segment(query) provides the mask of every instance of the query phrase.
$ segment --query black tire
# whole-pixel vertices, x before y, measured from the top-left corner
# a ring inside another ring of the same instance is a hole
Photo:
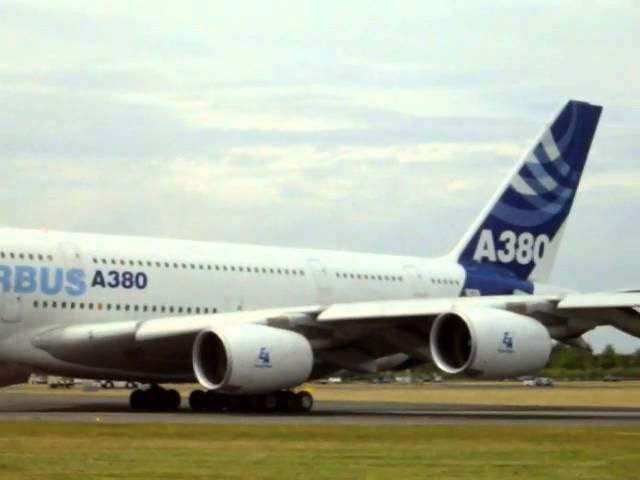
[[[181,400],[181,396],[177,390],[172,389],[170,390],[162,391],[160,397],[162,400],[162,405],[165,409],[170,410],[177,410],[180,408]]]
[[[313,396],[308,392],[304,391],[300,391],[295,395],[296,401],[296,408],[297,412],[302,413],[309,413],[313,409],[314,401]]]
[[[212,391],[207,391],[205,394],[205,409],[210,412],[219,412],[226,408],[228,408],[226,400],[222,395]]]
[[[261,396],[260,401],[260,411],[266,413],[272,413],[278,411],[278,398],[277,394],[273,393],[269,393]]]
[[[207,401],[205,392],[201,390],[195,390],[190,393],[189,399],[189,405],[192,410],[197,411],[203,411],[207,409]]]
[[[286,412],[295,413],[299,412],[298,411],[298,402],[297,397],[295,393],[291,391],[287,391],[285,397],[285,406]]]
[[[148,408],[148,401],[147,396],[148,396],[147,392],[139,389],[135,389],[130,395],[129,399],[130,407],[135,410],[140,410]]]

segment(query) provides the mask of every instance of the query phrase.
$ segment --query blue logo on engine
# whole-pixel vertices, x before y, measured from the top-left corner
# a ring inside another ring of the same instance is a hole
[[[514,346],[513,335],[509,332],[504,332],[503,337],[501,343],[502,343],[502,347],[498,349],[498,352],[503,353],[514,353]]]
[[[271,368],[271,350],[267,347],[261,347],[259,351],[256,359],[255,366],[261,368]]]

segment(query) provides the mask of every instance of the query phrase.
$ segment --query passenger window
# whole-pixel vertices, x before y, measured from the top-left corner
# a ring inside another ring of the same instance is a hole
[[[51,303],[51,307],[54,308],[58,307],[57,306],[57,302],[56,301],[52,301]]]
[[[123,259],[120,259],[120,265],[124,266],[126,263]]]
[[[42,303],[42,307],[45,308],[47,308],[48,304],[48,302],[47,301],[43,301]]]
[[[186,309],[186,313],[190,314],[191,312],[191,307],[187,307]]]
[[[93,303],[89,303],[88,305],[88,309],[92,310],[94,308],[94,304]]]
[[[198,307],[195,308],[195,313],[198,314],[200,313],[200,308]]]
[[[128,304],[127,304],[124,306],[124,310],[127,311],[131,310],[130,309],[130,305]]]
[[[33,254],[28,254],[28,258],[31,260],[35,259],[34,258]]]
[[[61,306],[62,309],[65,309],[66,307],[66,302],[61,302],[60,306]]]
[[[79,309],[82,309],[83,311],[84,307],[84,303],[82,302],[81,301],[78,305]]]
[[[38,307],[38,301],[36,300],[33,301],[33,306],[36,307]]]
[[[208,307],[204,307],[203,313],[204,312],[206,314],[208,314]]]
[[[20,253],[19,256],[20,259],[24,259],[24,254],[22,253]]]

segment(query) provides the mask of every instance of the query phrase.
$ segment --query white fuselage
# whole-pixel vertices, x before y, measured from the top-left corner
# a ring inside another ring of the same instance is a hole
[[[465,278],[464,269],[454,262],[444,259],[429,260],[415,257],[351,253],[345,252],[147,238],[10,229],[0,229],[0,275],[1,307],[0,340],[21,332],[61,325],[109,322],[271,308],[376,300],[430,297],[454,297],[460,295]]]

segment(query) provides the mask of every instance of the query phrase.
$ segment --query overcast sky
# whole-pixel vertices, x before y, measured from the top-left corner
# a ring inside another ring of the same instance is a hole
[[[0,8],[0,216],[6,225],[121,234],[131,234],[433,256],[448,252],[552,114],[570,97],[604,105],[604,111],[551,281],[588,291],[640,286],[640,1],[480,2],[214,1],[1,1]],[[598,349],[608,341],[625,350],[640,348],[640,342],[607,329],[589,336]]]

